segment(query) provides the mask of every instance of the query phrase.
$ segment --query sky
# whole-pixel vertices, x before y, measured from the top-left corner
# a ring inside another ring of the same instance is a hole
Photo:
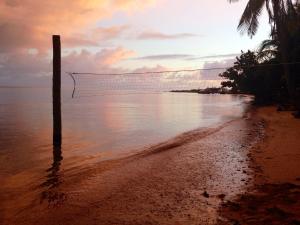
[[[62,70],[73,72],[113,73],[150,71],[222,67],[231,66],[236,56],[243,50],[256,50],[261,41],[268,38],[270,31],[265,11],[260,20],[260,27],[257,33],[252,39],[237,30],[238,21],[248,1],[242,0],[231,4],[226,0],[208,1],[204,0],[60,0],[0,0],[0,86],[19,85],[51,85],[52,67],[52,34],[61,34],[62,48]],[[211,80],[218,79],[218,71],[204,72],[200,73],[202,79]]]

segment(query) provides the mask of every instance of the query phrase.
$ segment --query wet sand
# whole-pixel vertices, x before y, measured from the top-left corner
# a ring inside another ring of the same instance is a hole
[[[300,224],[300,120],[293,117],[290,112],[277,112],[275,107],[263,107],[256,110],[252,118],[257,121],[262,121],[265,125],[265,133],[263,141],[253,147],[250,151],[250,156],[253,167],[254,183],[248,189],[247,193],[238,196],[232,201],[225,201],[219,209],[221,216],[217,224],[239,224],[260,225],[265,224],[292,225],[296,225]]]
[[[126,224],[130,225],[139,224],[214,224],[218,218],[218,209],[221,203],[232,199],[237,195],[243,193],[252,181],[251,167],[253,166],[248,153],[249,149],[259,141],[263,128],[262,121],[254,121],[250,118],[245,116],[214,128],[196,130],[182,134],[166,142],[150,147],[139,153],[120,159],[106,161],[94,164],[89,167],[83,167],[75,172],[60,170],[58,160],[48,175],[48,181],[37,186],[32,182],[33,176],[27,182],[27,190],[20,191],[17,187],[18,180],[16,176],[13,181],[4,183],[1,189],[0,218],[3,225],[26,224],[62,225],[101,224]],[[4,190],[16,187],[15,195],[6,195]],[[18,192],[27,194],[17,195]]]

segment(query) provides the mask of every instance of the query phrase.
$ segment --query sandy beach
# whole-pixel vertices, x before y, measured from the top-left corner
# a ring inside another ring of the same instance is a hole
[[[30,195],[22,196],[10,196],[4,199],[1,206],[2,210],[1,217],[4,224],[43,224],[48,225],[61,224],[65,225],[84,224],[193,224],[261,224],[267,222],[271,224],[298,224],[300,191],[299,153],[300,139],[299,133],[300,121],[293,119],[289,112],[276,112],[275,107],[258,108],[246,114],[243,118],[230,121],[214,128],[194,130],[180,135],[163,143],[148,148],[141,152],[120,159],[104,161],[82,169],[80,173],[74,173],[67,171],[52,173],[51,179],[57,179],[56,185],[49,186],[45,191],[27,186],[33,190]],[[6,182],[3,187],[16,184]],[[63,177],[61,173],[69,174]]]
[[[265,128],[265,134],[263,140],[253,147],[250,151],[250,156],[254,169],[252,172],[254,176],[254,181],[248,189],[247,193],[240,195],[233,201],[228,201],[223,203],[219,211],[225,220],[220,220],[218,224],[251,224],[255,225],[264,224],[300,224],[300,131],[300,120],[293,117],[290,112],[277,112],[275,107],[263,107],[257,109],[253,114],[253,120],[263,120]]]
[[[0,225],[300,225],[300,0],[227,0],[220,1],[194,0],[69,0],[53,1],[23,0],[0,0],[0,221]]]
[[[205,224],[215,224],[217,217],[217,209],[223,199],[228,199],[242,192],[252,179],[247,173],[250,163],[248,156],[248,148],[258,142],[260,134],[261,124],[253,122],[247,116],[210,128],[199,129],[184,133],[167,141],[122,158],[104,161],[77,169],[59,170],[59,162],[54,163],[46,178],[46,181],[37,185],[33,175],[20,174],[4,181],[1,190],[11,190],[2,196],[1,211],[2,224],[65,224]],[[20,196],[14,193],[27,193]]]

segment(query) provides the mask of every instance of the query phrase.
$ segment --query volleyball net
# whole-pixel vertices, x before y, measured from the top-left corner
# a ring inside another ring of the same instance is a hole
[[[85,97],[101,95],[108,92],[121,93],[156,93],[176,90],[180,90],[203,89],[209,87],[216,87],[220,86],[221,80],[209,79],[203,75],[199,69],[195,70],[164,71],[151,72],[129,73],[112,74],[82,73],[68,72],[73,81],[74,87],[72,95],[73,98]],[[225,70],[223,68],[214,68],[214,72],[217,74]]]
[[[190,69],[161,71],[143,72],[115,73],[94,73],[72,72],[66,72],[69,74],[73,81],[74,86],[72,94],[72,98],[102,95],[110,91],[118,92],[123,94],[130,93],[154,93],[178,90],[187,90],[219,87],[223,79],[219,78],[218,75],[228,69],[226,66],[222,68],[210,68]],[[253,66],[249,66],[249,68],[260,67],[276,67],[286,65],[299,65],[300,62],[288,62],[290,63],[266,64],[261,64]]]

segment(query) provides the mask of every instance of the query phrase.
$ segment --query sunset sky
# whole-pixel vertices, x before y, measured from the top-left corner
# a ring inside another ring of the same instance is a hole
[[[230,4],[225,0],[210,1],[206,0],[76,0],[45,1],[37,0],[0,0],[0,32],[0,85],[18,85],[48,82],[51,77],[51,61],[52,53],[51,34],[60,34],[62,41],[64,71],[81,72],[116,73],[134,71],[154,71],[168,69],[185,69],[217,67],[231,65],[235,56],[242,50],[255,50],[261,41],[268,38],[269,32],[268,20],[264,12],[262,16],[260,27],[256,36],[251,39],[245,35],[241,35],[236,29],[239,19],[247,1],[243,0],[237,3]],[[209,73],[210,79],[217,79],[216,73]]]

